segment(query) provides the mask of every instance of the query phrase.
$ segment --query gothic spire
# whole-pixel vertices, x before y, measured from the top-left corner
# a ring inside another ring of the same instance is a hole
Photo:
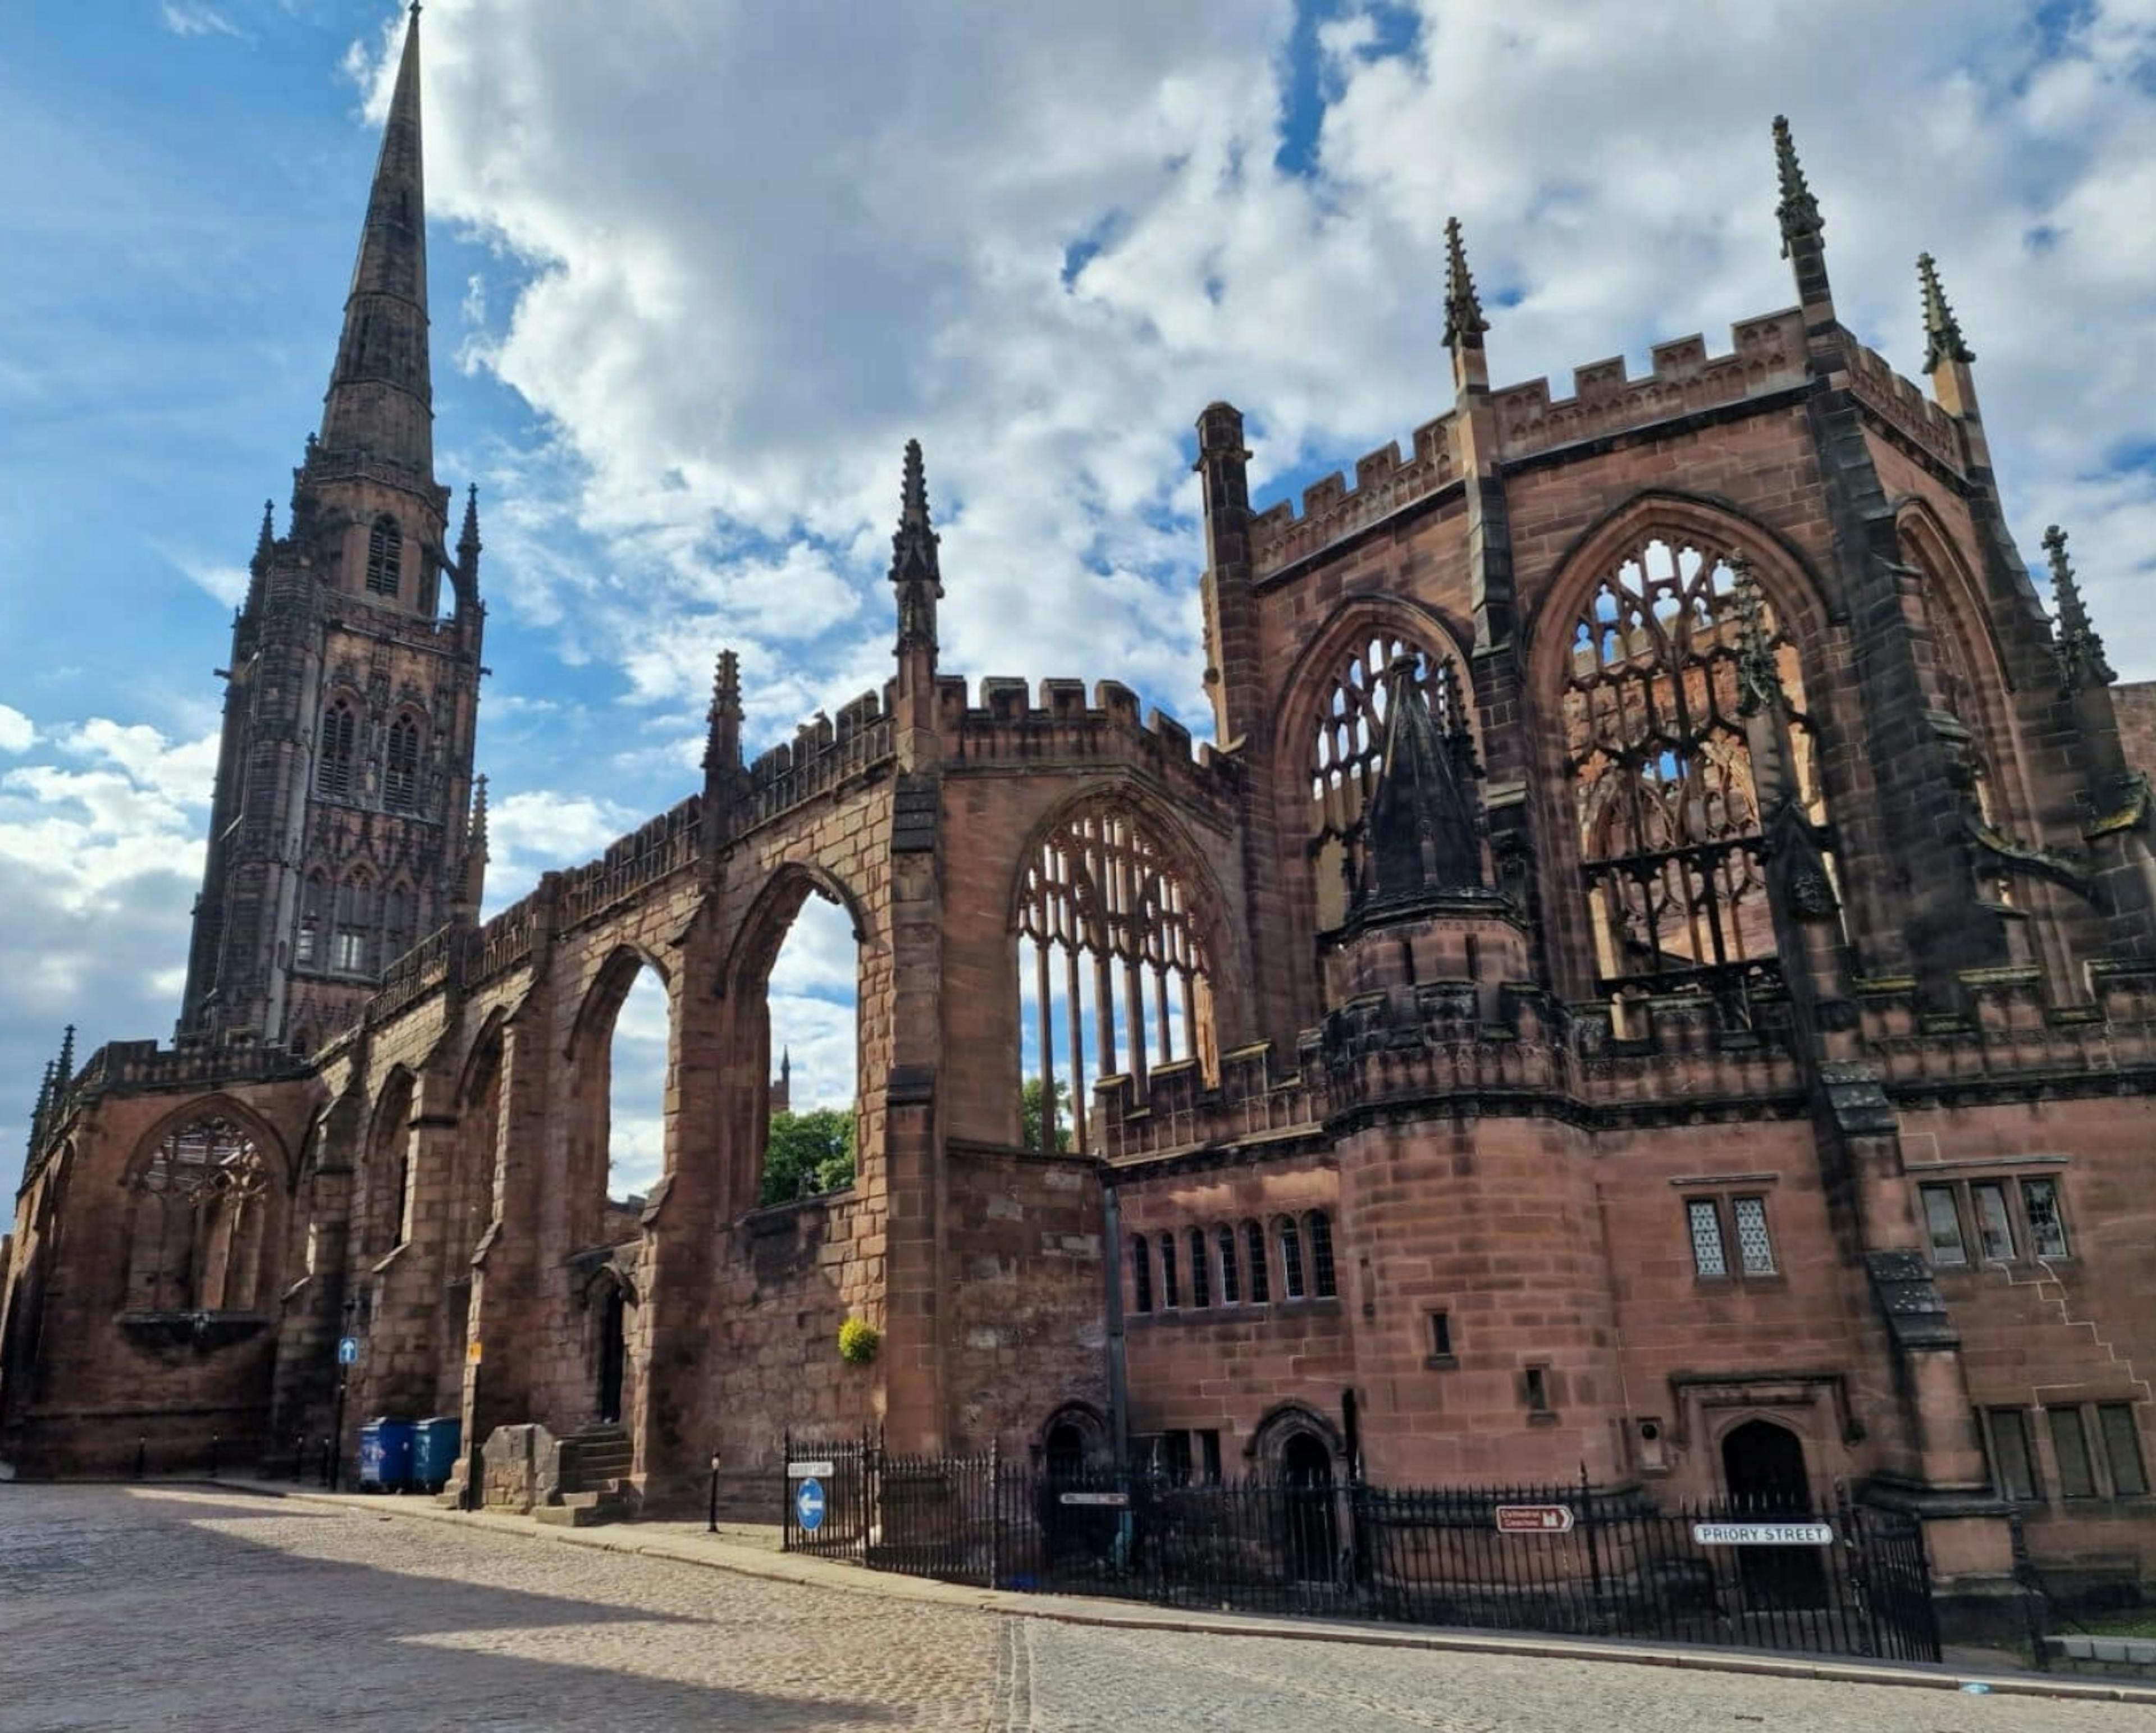
[[[1976,358],[1968,347],[1956,317],[1941,288],[1933,256],[1927,252],[1920,254],[1917,260],[1924,328],[1928,343],[1922,369],[1928,375],[1947,362],[1973,363]]]
[[[413,472],[431,486],[432,454],[418,8],[415,5],[408,25],[345,310],[343,331],[326,401],[320,445],[332,458],[364,454]]]
[[[2057,525],[2049,526],[2041,541],[2049,558],[2057,614],[2058,630],[2056,648],[2065,683],[2070,690],[2090,684],[2109,684],[2117,677],[2107,661],[2103,644],[2091,622],[2066,552],[2067,534]]]
[[[476,486],[475,483],[469,485],[466,507],[458,546],[460,569],[465,570],[468,576],[475,575],[478,557],[483,547],[480,532]]]
[[[54,1062],[49,1060],[44,1068],[38,1092],[31,1117],[28,1152],[33,1160],[44,1142],[47,1119],[54,1104]]]
[[[708,777],[738,767],[740,755],[740,730],[743,717],[737,656],[732,649],[720,650],[716,661],[712,695],[707,712],[707,743],[702,765]]]
[[[55,1066],[55,1088],[64,1090],[74,1078],[74,1057],[76,1030],[74,1024],[69,1023],[64,1027],[63,1040]]]
[[[471,807],[462,861],[461,882],[454,905],[452,919],[462,921],[475,921],[484,900],[485,876],[490,854],[488,822],[488,779],[483,772],[474,779]]]
[[[1415,658],[1403,654],[1387,670],[1387,705],[1383,756],[1369,808],[1364,870],[1357,900],[1358,907],[1400,904],[1435,894],[1481,891],[1485,889],[1472,814],[1461,782],[1459,756],[1440,734],[1417,674]]]
[[[1800,238],[1820,237],[1824,226],[1818,204],[1809,187],[1797,155],[1787,118],[1778,115],[1773,123],[1780,196],[1778,215],[1784,241],[1783,255],[1790,256],[1792,243]]]
[[[897,591],[899,652],[920,645],[933,650],[937,644],[936,601],[943,596],[937,550],[940,539],[932,528],[921,448],[917,439],[909,439],[906,445],[900,524],[894,536],[891,581]]]
[[[250,573],[257,581],[265,577],[274,556],[275,537],[274,501],[265,499],[262,521],[256,547],[250,563]]]
[[[1447,274],[1444,343],[1448,349],[1482,347],[1482,336],[1489,329],[1465,254],[1460,224],[1455,217],[1446,222]]]

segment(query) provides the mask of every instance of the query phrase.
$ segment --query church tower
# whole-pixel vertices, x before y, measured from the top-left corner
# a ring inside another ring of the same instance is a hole
[[[450,494],[434,480],[427,300],[418,6],[414,5],[401,54],[320,428],[295,473],[289,532],[280,539],[267,509],[244,603],[236,613],[203,890],[198,900],[179,1032],[183,1038],[246,1035],[308,1051],[350,1023],[393,959],[448,920],[463,889],[484,613],[478,596],[479,535],[475,492],[454,555],[446,547]]]

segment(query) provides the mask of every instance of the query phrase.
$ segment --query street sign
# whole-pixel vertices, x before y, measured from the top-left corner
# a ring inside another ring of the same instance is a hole
[[[468,1361],[475,1366],[482,1363],[483,1355],[482,1341],[478,1339],[473,1339],[469,1344],[467,1352]]]
[[[1496,1526],[1501,1533],[1568,1533],[1574,1526],[1574,1515],[1569,1505],[1537,1504],[1533,1505],[1501,1505],[1495,1507]]]
[[[341,1366],[350,1366],[355,1364],[358,1357],[359,1347],[358,1339],[352,1336],[346,1336],[340,1339],[337,1348],[337,1362]]]
[[[825,1500],[823,1488],[819,1479],[812,1478],[802,1481],[796,1493],[795,1504],[799,1525],[805,1532],[814,1533],[821,1527],[825,1516]]]
[[[1096,1506],[1118,1508],[1128,1508],[1129,1495],[1122,1491],[1065,1491],[1060,1495],[1060,1502],[1065,1506]]]
[[[835,1474],[835,1464],[828,1460],[815,1461],[802,1461],[788,1463],[788,1477],[798,1480],[833,1477]]]
[[[1827,1522],[1696,1522],[1692,1528],[1693,1539],[1700,1546],[1822,1546],[1833,1545],[1834,1531]]]

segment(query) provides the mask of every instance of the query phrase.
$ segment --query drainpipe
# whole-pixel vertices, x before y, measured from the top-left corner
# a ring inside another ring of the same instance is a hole
[[[1118,1195],[1111,1175],[1104,1177],[1104,1254],[1103,1263],[1106,1325],[1106,1350],[1111,1430],[1114,1465],[1119,1474],[1128,1468],[1127,1392],[1123,1305],[1121,1280],[1122,1248]]]

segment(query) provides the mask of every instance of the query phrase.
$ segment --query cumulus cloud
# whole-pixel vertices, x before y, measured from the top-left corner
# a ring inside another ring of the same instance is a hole
[[[1917,362],[1912,254],[1933,248],[1979,349],[1993,436],[2024,540],[2055,515],[2076,522],[2094,597],[2121,604],[2156,558],[2156,486],[2127,458],[2149,445],[2152,356],[2143,341],[2156,223],[2151,17],[2139,0],[2041,8],[2022,0],[1766,0],[1736,10],[1697,0],[1480,0],[1342,5],[1313,33],[1322,114],[1289,115],[1295,9],[1281,0],[1166,8],[1128,0],[877,13],[834,0],[786,8],[576,6],[568,0],[475,0],[428,16],[431,199],[517,263],[467,304],[495,320],[464,351],[544,413],[552,444],[516,469],[547,488],[550,575],[512,603],[622,669],[634,702],[680,705],[699,699],[711,645],[730,638],[776,671],[768,699],[829,705],[859,672],[884,674],[889,600],[878,582],[901,439],[922,435],[945,543],[947,664],[975,673],[1116,673],[1202,726],[1188,427],[1200,405],[1224,394],[1250,413],[1260,480],[1352,458],[1425,419],[1450,397],[1438,336],[1442,219],[1461,214],[1493,306],[1492,361],[1503,377],[1532,377],[1699,329],[1709,334],[1792,299],[1774,233],[1767,119],[1791,112],[1825,212],[1844,315],[1907,371]],[[567,570],[561,529],[588,537],[607,572]],[[395,20],[364,64],[382,103]],[[2156,674],[2156,651],[2126,646],[2129,669]]]
[[[105,1038],[136,1038],[168,1028],[176,1013],[186,953],[188,909],[199,882],[216,736],[177,741],[149,726],[95,719],[81,725],[38,730],[13,710],[0,709],[0,743],[37,758],[0,772],[0,904],[9,914],[0,931],[0,1049],[12,1068],[0,1080],[0,1181],[10,1180],[23,1143],[23,1125],[43,1062],[54,1052],[64,1023],[82,1025],[79,1058]]]

